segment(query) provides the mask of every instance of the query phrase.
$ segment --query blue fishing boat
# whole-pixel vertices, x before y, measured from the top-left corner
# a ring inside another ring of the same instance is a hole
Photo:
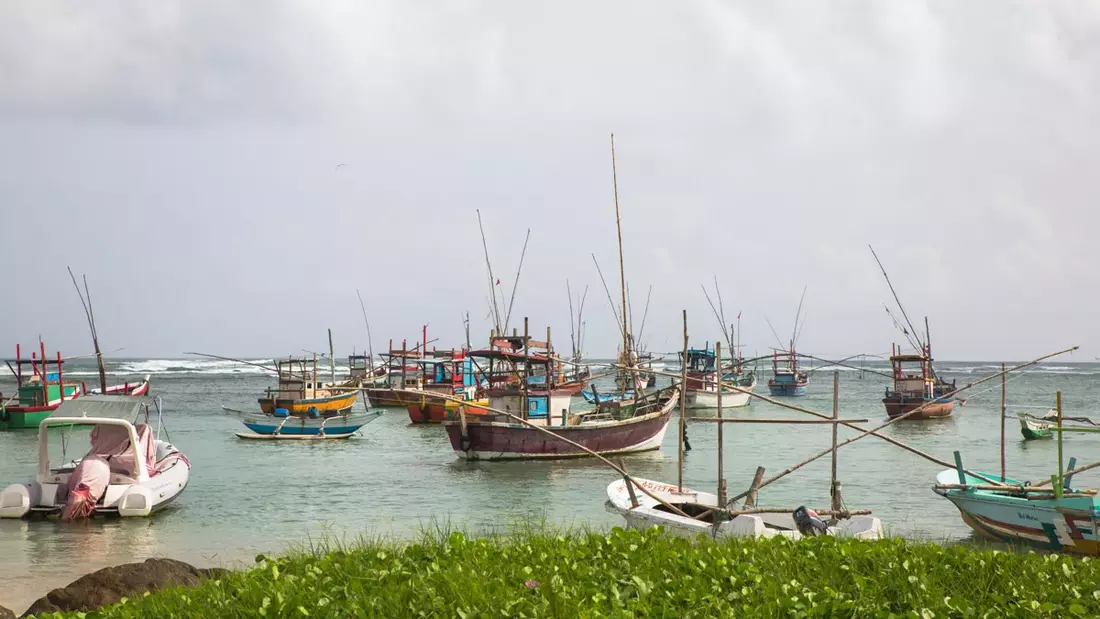
[[[247,433],[237,433],[238,437],[244,439],[291,440],[349,439],[365,425],[375,420],[382,415],[382,411],[370,410],[365,412],[323,415],[314,410],[304,415],[291,414],[285,409],[276,409],[271,415],[261,412],[247,413],[230,409],[225,410],[239,414],[243,423],[251,432]]]
[[[806,395],[808,387],[808,374],[799,370],[799,358],[792,343],[790,349],[782,351],[777,350],[773,352],[773,377],[768,382],[769,393],[773,396],[784,396],[789,397]]]

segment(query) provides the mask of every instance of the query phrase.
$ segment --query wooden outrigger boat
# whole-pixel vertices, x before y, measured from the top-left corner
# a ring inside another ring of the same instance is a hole
[[[691,409],[713,409],[718,407],[716,356],[715,350],[710,348],[708,343],[703,349],[689,349],[687,356],[687,381],[686,408]],[[722,400],[723,408],[733,408],[747,406],[750,402],[750,393],[757,385],[754,371],[740,372],[740,364],[735,364],[734,372],[726,373],[724,368],[722,381],[724,390]],[[735,386],[738,390],[725,387],[726,385]]]
[[[401,348],[395,350],[391,339],[388,353],[379,355],[387,360],[385,385],[366,388],[364,391],[372,407],[384,407],[404,408],[418,403],[417,392],[423,390],[424,380],[422,367],[416,362],[425,356],[427,336],[425,325],[423,346],[419,344],[410,350],[407,345],[407,341],[403,340]]]
[[[489,402],[484,414],[468,417],[465,406],[459,407],[459,420],[444,422],[453,448],[460,458],[472,460],[527,459],[579,457],[590,455],[578,445],[603,454],[645,451],[659,448],[676,402],[678,389],[653,393],[641,399],[610,401],[584,413],[570,414],[572,390],[560,390],[554,383],[555,367],[558,363],[549,340],[549,329],[546,342],[535,341],[527,335],[527,319],[523,336],[491,336],[490,350],[472,352],[470,356],[488,359],[489,366],[485,374],[488,387],[485,392]],[[531,425],[543,427],[550,433],[565,438],[568,442],[549,438]],[[513,416],[531,424],[516,423]]]
[[[16,358],[4,361],[17,381],[17,392],[9,397],[0,392],[0,429],[23,429],[38,428],[41,422],[50,416],[64,402],[84,395],[101,393],[102,389],[89,389],[82,383],[66,382],[63,371],[64,361],[59,351],[55,359],[46,359],[45,344],[40,342],[40,356],[32,351],[30,359],[22,358],[20,345],[16,346]],[[149,376],[144,381],[106,387],[106,395],[120,395],[145,396],[149,389]]]
[[[809,375],[801,370],[799,364],[799,357],[792,343],[789,350],[779,351],[774,351],[772,360],[773,376],[767,383],[771,396],[791,397],[805,395],[808,389]]]
[[[323,384],[317,376],[317,360],[315,355],[310,369],[310,360],[293,358],[275,361],[278,378],[277,388],[267,390],[265,397],[257,399],[261,410],[265,415],[271,415],[283,408],[289,415],[301,416],[313,414],[325,415],[342,413],[351,409],[358,397],[359,389],[359,379],[353,378],[343,382]]]
[[[955,384],[944,381],[933,369],[930,349],[927,345],[921,354],[901,354],[900,347],[895,345],[890,360],[892,368],[893,388],[888,388],[882,401],[889,417],[893,418],[902,416],[919,407],[922,409],[919,414],[907,417],[907,419],[928,419],[946,417],[952,414],[955,398],[947,395],[955,390]]]
[[[1058,422],[1056,410],[1051,409],[1047,414],[1041,417],[1019,412],[1017,416],[1021,426],[1021,433],[1026,440],[1047,439],[1053,438],[1057,432]],[[1063,421],[1073,421],[1083,424],[1078,426],[1062,426],[1066,430],[1090,431],[1100,426],[1087,417],[1063,417]]]
[[[319,414],[291,414],[284,409],[278,409],[274,414],[252,413],[241,413],[243,424],[252,432],[235,434],[238,438],[264,440],[309,440],[342,439],[350,438],[363,426],[383,415],[382,411],[370,410],[360,413],[346,411],[341,413]]]

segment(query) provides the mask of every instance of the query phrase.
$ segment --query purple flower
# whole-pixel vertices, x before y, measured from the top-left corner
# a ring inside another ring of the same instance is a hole
[[[533,580],[528,580],[524,583],[527,588],[530,589],[534,589],[538,587],[540,583],[536,580],[531,579]]]

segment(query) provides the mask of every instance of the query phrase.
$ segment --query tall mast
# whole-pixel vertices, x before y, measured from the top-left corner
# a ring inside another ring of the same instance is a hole
[[[619,202],[617,192],[617,172],[615,162],[614,137],[611,133],[611,152],[613,168],[613,187],[614,195],[620,264],[620,279],[622,299],[622,315],[623,349],[626,356],[626,364],[629,368],[632,364],[630,353],[630,347],[628,333],[626,310],[627,306],[625,276],[625,272],[620,213]]]

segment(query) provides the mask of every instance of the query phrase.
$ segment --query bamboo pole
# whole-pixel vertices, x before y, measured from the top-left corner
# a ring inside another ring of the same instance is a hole
[[[755,505],[757,500],[757,490],[761,482],[762,482],[765,471],[765,467],[758,467],[755,474],[752,482],[748,491],[744,505],[745,508]]]
[[[838,510],[841,506],[839,484],[837,478],[838,467],[837,452],[839,410],[839,371],[834,370],[833,391],[833,403],[831,429],[831,443],[832,447],[831,460],[831,482],[830,487],[831,505],[833,510]]]
[[[678,492],[683,493],[683,488],[684,449],[686,430],[686,405],[687,389],[686,385],[687,375],[687,360],[689,343],[687,326],[686,309],[682,310],[684,343],[683,348],[683,355],[681,361],[681,378],[679,412],[678,453],[678,480],[677,484]]]
[[[734,518],[739,515],[768,514],[774,513],[789,514],[796,510],[793,508],[752,508],[754,509],[731,510],[720,510]],[[866,515],[872,514],[872,510],[853,510],[849,511],[829,509],[814,510],[819,516],[843,516]]]
[[[718,490],[716,494],[718,498],[718,505],[725,505],[725,488],[726,486],[724,476],[724,439],[723,432],[724,424],[719,423],[717,429],[717,449],[718,465],[717,469],[718,477]],[[721,342],[717,341],[715,345],[716,367],[717,405],[717,419],[722,422],[722,365]]]
[[[868,419],[837,419],[835,422],[831,419],[784,419],[776,418],[768,419],[746,418],[701,417],[693,418],[693,422],[708,422],[724,424],[733,423],[774,424],[785,424],[802,425],[809,424],[813,425],[862,423],[868,421]]]
[[[1063,455],[1063,434],[1060,430],[1057,435],[1058,471],[1058,477],[1057,486],[1054,488],[1056,496],[1061,497],[1064,489],[1064,475],[1065,469]],[[1059,431],[1062,427],[1062,394],[1059,390],[1056,394],[1057,424]]]
[[[629,478],[636,488],[674,513],[686,517],[691,518],[687,514],[677,507],[668,503],[638,483],[624,470],[607,458],[597,452],[541,426],[535,424],[510,412],[488,406],[478,405],[478,408],[506,416],[534,430],[547,434],[552,437],[575,447],[585,452],[613,469],[625,478]],[[438,397],[465,405],[465,401],[447,394],[439,393]]]
[[[761,488],[768,485],[804,466],[834,451],[834,450],[861,439],[901,420],[912,416],[921,411],[926,407],[941,400],[1000,376],[1007,372],[1016,370],[1036,364],[1046,359],[1075,350],[1079,347],[1075,346],[1071,348],[1046,355],[1037,359],[1015,366],[1008,370],[985,377],[915,408],[907,413],[889,420],[872,429],[864,430],[858,435],[839,443],[835,448],[831,448],[789,468],[770,479],[762,483]],[[975,477],[991,483],[996,484],[994,480],[965,471]],[[736,500],[743,497],[743,495],[732,498]]]
[[[971,489],[1004,492],[1038,492],[1048,494],[1052,493],[1052,490],[1040,485],[1022,486],[1010,485],[1006,486],[1002,485],[984,485],[962,484],[957,483],[955,484],[937,484],[932,487],[939,489]],[[1094,489],[1073,490],[1073,492],[1079,494],[1095,495],[1098,491]]]
[[[1001,379],[1001,413],[1000,428],[1001,432],[1000,443],[1000,470],[1002,483],[1006,480],[1006,421],[1005,417],[1006,413],[1006,375],[1002,374]],[[1002,372],[1005,370],[1005,363],[1002,363]]]
[[[1008,373],[1032,366],[1051,358],[1077,350],[1078,345],[1067,349],[1047,354],[1027,362],[1022,363],[997,373],[984,377],[913,409],[905,414],[890,420],[872,429],[868,429],[848,423],[843,424],[862,433],[837,445],[837,449],[868,435],[873,435],[935,463],[948,468],[954,468],[953,464],[945,461],[890,437],[877,433],[883,428],[922,411],[926,407]],[[731,385],[732,389],[785,408],[805,413],[826,419],[831,419],[828,415],[786,403]],[[807,460],[796,465],[765,482],[761,487],[771,483],[831,452],[831,448]],[[994,484],[1000,483],[968,470],[965,473],[982,480]],[[745,493],[732,497],[731,502],[744,497]],[[1100,461],[1090,467],[1100,466]]]

